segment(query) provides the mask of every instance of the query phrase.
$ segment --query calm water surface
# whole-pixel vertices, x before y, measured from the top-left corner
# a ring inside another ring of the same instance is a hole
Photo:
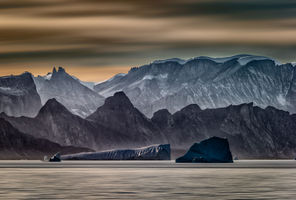
[[[102,161],[94,162],[78,162],[46,163],[39,161],[0,161],[0,199],[7,199],[116,199],[225,199],[296,199],[296,161],[291,160],[287,161],[238,161],[232,164],[177,164],[173,162],[165,161],[155,162],[139,161],[135,162],[131,161],[120,161],[106,162]]]

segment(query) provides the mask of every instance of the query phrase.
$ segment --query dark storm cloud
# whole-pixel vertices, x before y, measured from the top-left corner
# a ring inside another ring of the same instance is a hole
[[[38,68],[43,72],[44,67],[52,64],[86,68],[106,68],[113,65],[113,73],[119,73],[122,66],[128,67],[147,63],[155,59],[174,57],[186,58],[200,55],[221,56],[243,53],[258,54],[274,57],[284,62],[295,60],[296,42],[296,2],[289,0],[196,0],[161,0],[155,1],[139,0],[7,0],[1,0],[0,5],[0,71],[7,66],[29,65]],[[100,80],[106,78],[106,73],[104,77],[90,78],[94,80]],[[112,74],[109,68],[108,73]]]

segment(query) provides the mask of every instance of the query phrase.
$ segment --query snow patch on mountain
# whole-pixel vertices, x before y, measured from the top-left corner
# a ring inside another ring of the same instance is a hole
[[[280,94],[277,96],[277,100],[282,106],[286,106],[287,104],[287,102],[285,98],[282,94]]]
[[[64,68],[59,67],[57,71],[54,67],[53,71],[46,76],[42,76],[34,77],[35,84],[38,92],[41,98],[43,104],[48,100],[52,98],[56,98],[60,102],[69,110],[78,115],[82,117],[86,117],[99,107],[104,102],[104,98],[92,89],[94,87],[94,83],[90,82],[85,82],[80,80],[74,76],[70,75],[66,72]]]
[[[271,60],[273,61],[278,65],[282,64],[278,61],[264,56],[259,56],[244,54],[238,54],[240,55],[236,55],[227,57],[218,57],[200,56],[196,57],[185,60],[177,58],[166,59],[162,60],[157,60],[151,63],[154,64],[163,64],[169,62],[176,62],[182,65],[183,65],[189,62],[190,61],[197,60],[201,60],[206,59],[204,60],[209,60],[213,61],[217,63],[224,63],[231,60],[236,59],[238,59],[238,61],[240,64],[241,65],[245,65],[252,61],[257,60]]]
[[[162,74],[155,76],[151,75],[147,75],[142,78],[142,80],[146,80],[159,79],[166,79],[168,76],[168,74]]]
[[[52,76],[52,73],[48,73],[48,74],[42,77],[46,80],[50,80]]]
[[[149,65],[145,65],[131,69],[125,77],[121,79],[114,78],[95,86],[95,91],[106,97],[113,95],[116,91],[124,91],[135,105],[135,106],[149,117],[157,110],[166,108],[173,113],[185,106],[193,103],[198,105],[202,108],[214,108],[227,106],[233,104],[238,104],[248,102],[254,102],[254,105],[265,107],[269,105],[292,112],[296,111],[293,101],[293,95],[290,86],[294,87],[293,71],[293,67],[281,64],[275,60],[262,56],[258,56],[242,54],[221,58],[214,58],[202,56],[189,59],[185,62],[177,59],[170,59],[154,62]],[[204,62],[201,60],[210,60],[214,62]],[[244,67],[251,62],[253,66]],[[269,60],[274,62],[261,62],[264,60]],[[228,62],[233,60],[238,62]]]
[[[276,65],[280,65],[281,63],[273,59],[271,59],[267,57],[262,56],[258,56],[248,55],[249,56],[244,56],[239,58],[238,61],[240,64],[241,65],[245,65],[252,61],[266,60],[270,60],[275,62]]]

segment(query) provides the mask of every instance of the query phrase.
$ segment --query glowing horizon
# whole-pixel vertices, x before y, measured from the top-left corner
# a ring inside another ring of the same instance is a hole
[[[71,74],[85,81],[101,81],[107,79],[116,74],[127,72],[131,67],[144,65],[155,60],[177,57],[184,59],[199,56],[223,57],[238,54],[250,54],[266,56],[276,59],[284,63],[295,61],[296,43],[296,2],[285,0],[280,1],[274,0],[267,1],[261,0],[161,0],[156,3],[146,0],[137,1],[133,0],[122,1],[118,0],[111,1],[103,0],[98,1],[88,0],[2,0],[0,4],[0,74],[15,74],[30,70],[34,75],[48,73],[53,66],[62,66]]]

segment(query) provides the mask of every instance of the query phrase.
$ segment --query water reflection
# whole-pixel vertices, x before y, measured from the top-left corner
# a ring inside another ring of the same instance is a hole
[[[5,199],[46,199],[50,198],[59,199],[63,198],[68,199],[295,199],[296,193],[295,187],[296,183],[296,168],[281,168],[278,162],[275,168],[214,168],[158,167],[169,163],[155,163],[155,167],[136,167],[148,165],[145,163],[135,164],[135,167],[123,168],[118,167],[119,163],[113,163],[114,167],[99,167],[81,167],[84,163],[80,163],[80,168],[61,167],[49,168],[40,167],[28,168],[2,168],[0,172],[0,198]]]

